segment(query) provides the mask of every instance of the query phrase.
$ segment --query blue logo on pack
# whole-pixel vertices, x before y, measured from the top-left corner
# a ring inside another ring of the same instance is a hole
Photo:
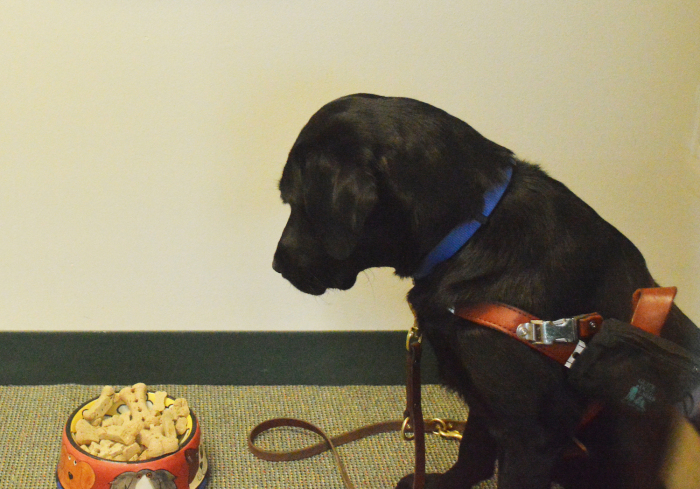
[[[649,404],[656,401],[655,393],[656,389],[656,386],[640,378],[637,385],[631,387],[627,395],[623,400],[623,402],[631,406],[641,412],[645,412]]]

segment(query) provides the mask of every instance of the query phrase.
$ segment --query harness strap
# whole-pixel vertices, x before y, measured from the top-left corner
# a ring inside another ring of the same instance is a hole
[[[576,355],[585,349],[585,344],[582,340],[590,339],[600,328],[604,319],[597,313],[588,314],[568,319],[576,330],[576,338],[579,343],[567,342],[546,344],[525,339],[519,332],[525,324],[544,323],[531,315],[514,307],[498,303],[483,303],[456,308],[453,313],[462,318],[502,332],[518,340],[568,368],[573,363]],[[677,291],[677,287],[638,289],[633,295],[632,305],[633,309],[632,325],[654,335],[659,336],[671,309]],[[604,406],[599,403],[590,403],[579,425],[580,429],[596,418]],[[551,324],[564,322],[568,320],[548,321]]]
[[[677,291],[677,287],[668,287],[666,288],[648,288],[638,289],[633,295],[633,317],[630,324],[654,335],[659,336],[672,306]],[[595,402],[589,405],[585,413],[578,426],[579,430],[595,419],[605,406],[601,403]]]
[[[659,336],[669,314],[677,291],[676,287],[656,288],[648,288],[638,289],[633,296],[633,307],[634,311],[631,324],[649,333]]]
[[[530,314],[514,307],[499,303],[481,303],[454,308],[454,314],[472,322],[495,329],[516,339],[563,365],[570,366],[572,356],[577,349],[586,348],[576,341],[590,339],[601,327],[603,320],[601,315],[593,313],[555,321],[542,321]],[[676,287],[639,288],[634,294],[632,302],[633,310],[632,325],[654,335],[659,336],[671,309],[677,291]],[[569,324],[575,335],[568,338],[563,335],[549,344],[535,337],[523,334],[526,325],[549,325],[555,329],[558,324],[564,325]]]
[[[555,342],[551,344],[544,344],[540,342],[523,340],[523,335],[518,332],[520,326],[528,324],[538,324],[542,322],[535,317],[519,309],[508,305],[497,303],[484,303],[467,306],[459,307],[454,310],[454,314],[464,319],[495,329],[516,339],[563,365],[567,364],[577,348],[579,343],[561,342]],[[599,328],[603,321],[602,315],[595,313],[570,318],[573,328],[577,329],[577,338],[582,339],[589,339]]]

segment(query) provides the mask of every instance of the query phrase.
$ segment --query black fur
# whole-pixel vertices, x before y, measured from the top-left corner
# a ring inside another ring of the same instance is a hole
[[[566,383],[566,369],[509,337],[453,316],[447,309],[455,305],[485,301],[504,302],[548,320],[592,312],[626,321],[631,319],[631,296],[636,289],[656,285],[637,247],[568,189],[534,165],[515,159],[512,152],[490,141],[462,121],[433,106],[410,99],[359,94],[338,99],[321,108],[304,127],[291,150],[279,184],[283,201],[291,206],[291,214],[276,250],[273,267],[300,290],[319,295],[329,288],[349,289],[360,271],[370,267],[392,266],[400,277],[411,277],[424,257],[453,227],[480,214],[484,192],[503,181],[505,168],[516,161],[510,186],[488,221],[453,258],[437,266],[429,276],[416,281],[407,298],[417,312],[423,331],[436,353],[443,382],[462,396],[471,410],[457,463],[447,474],[429,476],[427,488],[467,488],[493,475],[497,460],[499,489],[545,489],[555,479],[567,487],[606,488],[619,487],[656,488],[667,424],[663,419],[647,417],[630,418],[613,412],[603,413],[585,432],[576,434],[589,448],[591,456],[586,460],[563,457],[588,402]],[[663,335],[696,352],[700,351],[698,329],[674,306]],[[410,476],[400,482],[399,487],[410,488]]]

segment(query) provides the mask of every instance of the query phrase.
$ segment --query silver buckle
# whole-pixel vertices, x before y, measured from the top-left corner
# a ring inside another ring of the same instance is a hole
[[[534,320],[519,325],[516,330],[517,337],[523,340],[538,344],[550,345],[554,343],[575,343],[579,340],[578,333],[578,322],[576,318],[566,318],[553,321]]]

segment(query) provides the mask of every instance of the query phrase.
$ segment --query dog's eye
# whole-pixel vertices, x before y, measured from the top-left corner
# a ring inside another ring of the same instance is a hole
[[[307,212],[303,206],[292,206],[288,224],[293,228],[294,228],[303,236],[317,240],[322,238],[324,232],[317,229]]]

